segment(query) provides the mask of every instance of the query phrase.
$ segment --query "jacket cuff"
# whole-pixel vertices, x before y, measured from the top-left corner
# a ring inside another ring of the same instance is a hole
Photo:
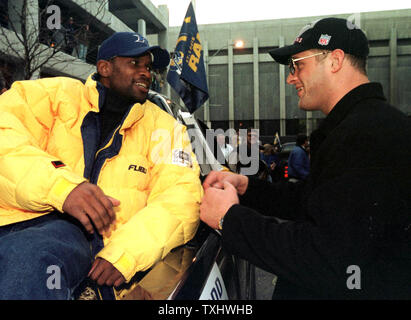
[[[246,192],[242,195],[239,195],[239,199],[241,204],[245,206],[249,206],[252,207],[260,195],[265,195],[266,193],[267,186],[264,181],[258,179],[253,177],[248,177],[248,184]]]
[[[248,229],[250,225],[250,220],[254,221],[259,215],[256,211],[240,204],[234,204],[229,209],[224,217],[224,222],[222,234],[222,241],[223,247],[231,252],[235,252],[235,248],[241,246],[241,242],[244,238],[244,234],[246,234]]]
[[[99,257],[109,262],[123,275],[127,282],[129,282],[135,273],[136,266],[136,262],[133,256],[125,251],[119,251],[117,247],[116,250],[110,250],[109,246],[105,246],[96,256],[96,258]]]
[[[59,211],[64,212],[62,208],[65,201],[70,192],[81,183],[86,180],[83,178],[75,178],[70,181],[63,177],[58,177],[54,184],[50,190],[49,195],[49,204]]]
[[[223,227],[224,229],[222,233],[223,237],[223,241],[231,237],[231,233],[235,233],[237,232],[233,226],[234,225],[237,218],[236,217],[237,215],[241,215],[242,213],[243,206],[240,204],[235,204],[230,207],[230,208],[226,213],[224,216],[224,222]]]

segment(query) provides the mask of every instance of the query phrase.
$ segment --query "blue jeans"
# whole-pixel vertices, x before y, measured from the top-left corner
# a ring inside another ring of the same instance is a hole
[[[84,61],[86,61],[87,52],[88,50],[88,46],[87,46],[83,44],[79,44],[78,47],[78,58]]]
[[[55,299],[71,299],[73,291],[88,275],[94,256],[92,250],[92,241],[82,226],[68,215],[56,212],[38,218],[0,227],[0,299],[28,299],[32,300]]]

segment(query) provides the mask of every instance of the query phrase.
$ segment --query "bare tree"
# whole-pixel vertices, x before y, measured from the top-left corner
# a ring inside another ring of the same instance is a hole
[[[54,65],[63,63],[70,64],[80,62],[77,58],[65,53],[67,35],[61,20],[61,13],[58,5],[58,1],[48,0],[44,0],[40,9],[39,0],[14,0],[13,3],[9,0],[8,10],[6,15],[3,16],[3,21],[7,21],[7,27],[0,27],[0,55],[8,59],[15,59],[24,69],[23,73],[20,77],[26,80],[31,79],[37,75],[44,66],[53,67]],[[94,8],[94,16],[101,18],[105,11],[105,1],[100,1],[84,0],[75,2],[84,7],[89,6]],[[90,14],[82,20],[84,24],[91,24],[95,18]],[[57,36],[52,41],[52,35]],[[55,41],[60,36],[60,41]],[[96,9],[96,2],[98,5]]]

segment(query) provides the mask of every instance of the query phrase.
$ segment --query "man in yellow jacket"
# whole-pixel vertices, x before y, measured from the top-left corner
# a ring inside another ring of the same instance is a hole
[[[0,299],[70,299],[74,291],[87,276],[113,293],[112,288],[130,281],[136,272],[147,270],[156,262],[165,257],[170,250],[190,240],[194,235],[199,223],[199,205],[202,194],[198,164],[192,151],[186,129],[171,116],[146,99],[151,82],[152,69],[166,67],[169,62],[169,53],[157,46],[150,47],[147,40],[137,33],[121,32],[113,35],[103,42],[98,53],[97,73],[90,76],[85,84],[73,79],[61,77],[28,81],[15,82],[10,90],[0,97]]]

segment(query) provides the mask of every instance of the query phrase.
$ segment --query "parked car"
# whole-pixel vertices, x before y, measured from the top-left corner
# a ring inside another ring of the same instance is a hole
[[[296,144],[295,140],[294,142],[287,142],[282,144],[280,149],[279,156],[281,160],[285,159],[288,160],[289,155],[295,146]]]
[[[281,148],[279,154],[280,162],[279,166],[280,174],[280,179],[283,180],[288,180],[289,176],[288,175],[288,159],[291,152],[297,143],[295,141],[293,142],[286,142],[281,145]]]

